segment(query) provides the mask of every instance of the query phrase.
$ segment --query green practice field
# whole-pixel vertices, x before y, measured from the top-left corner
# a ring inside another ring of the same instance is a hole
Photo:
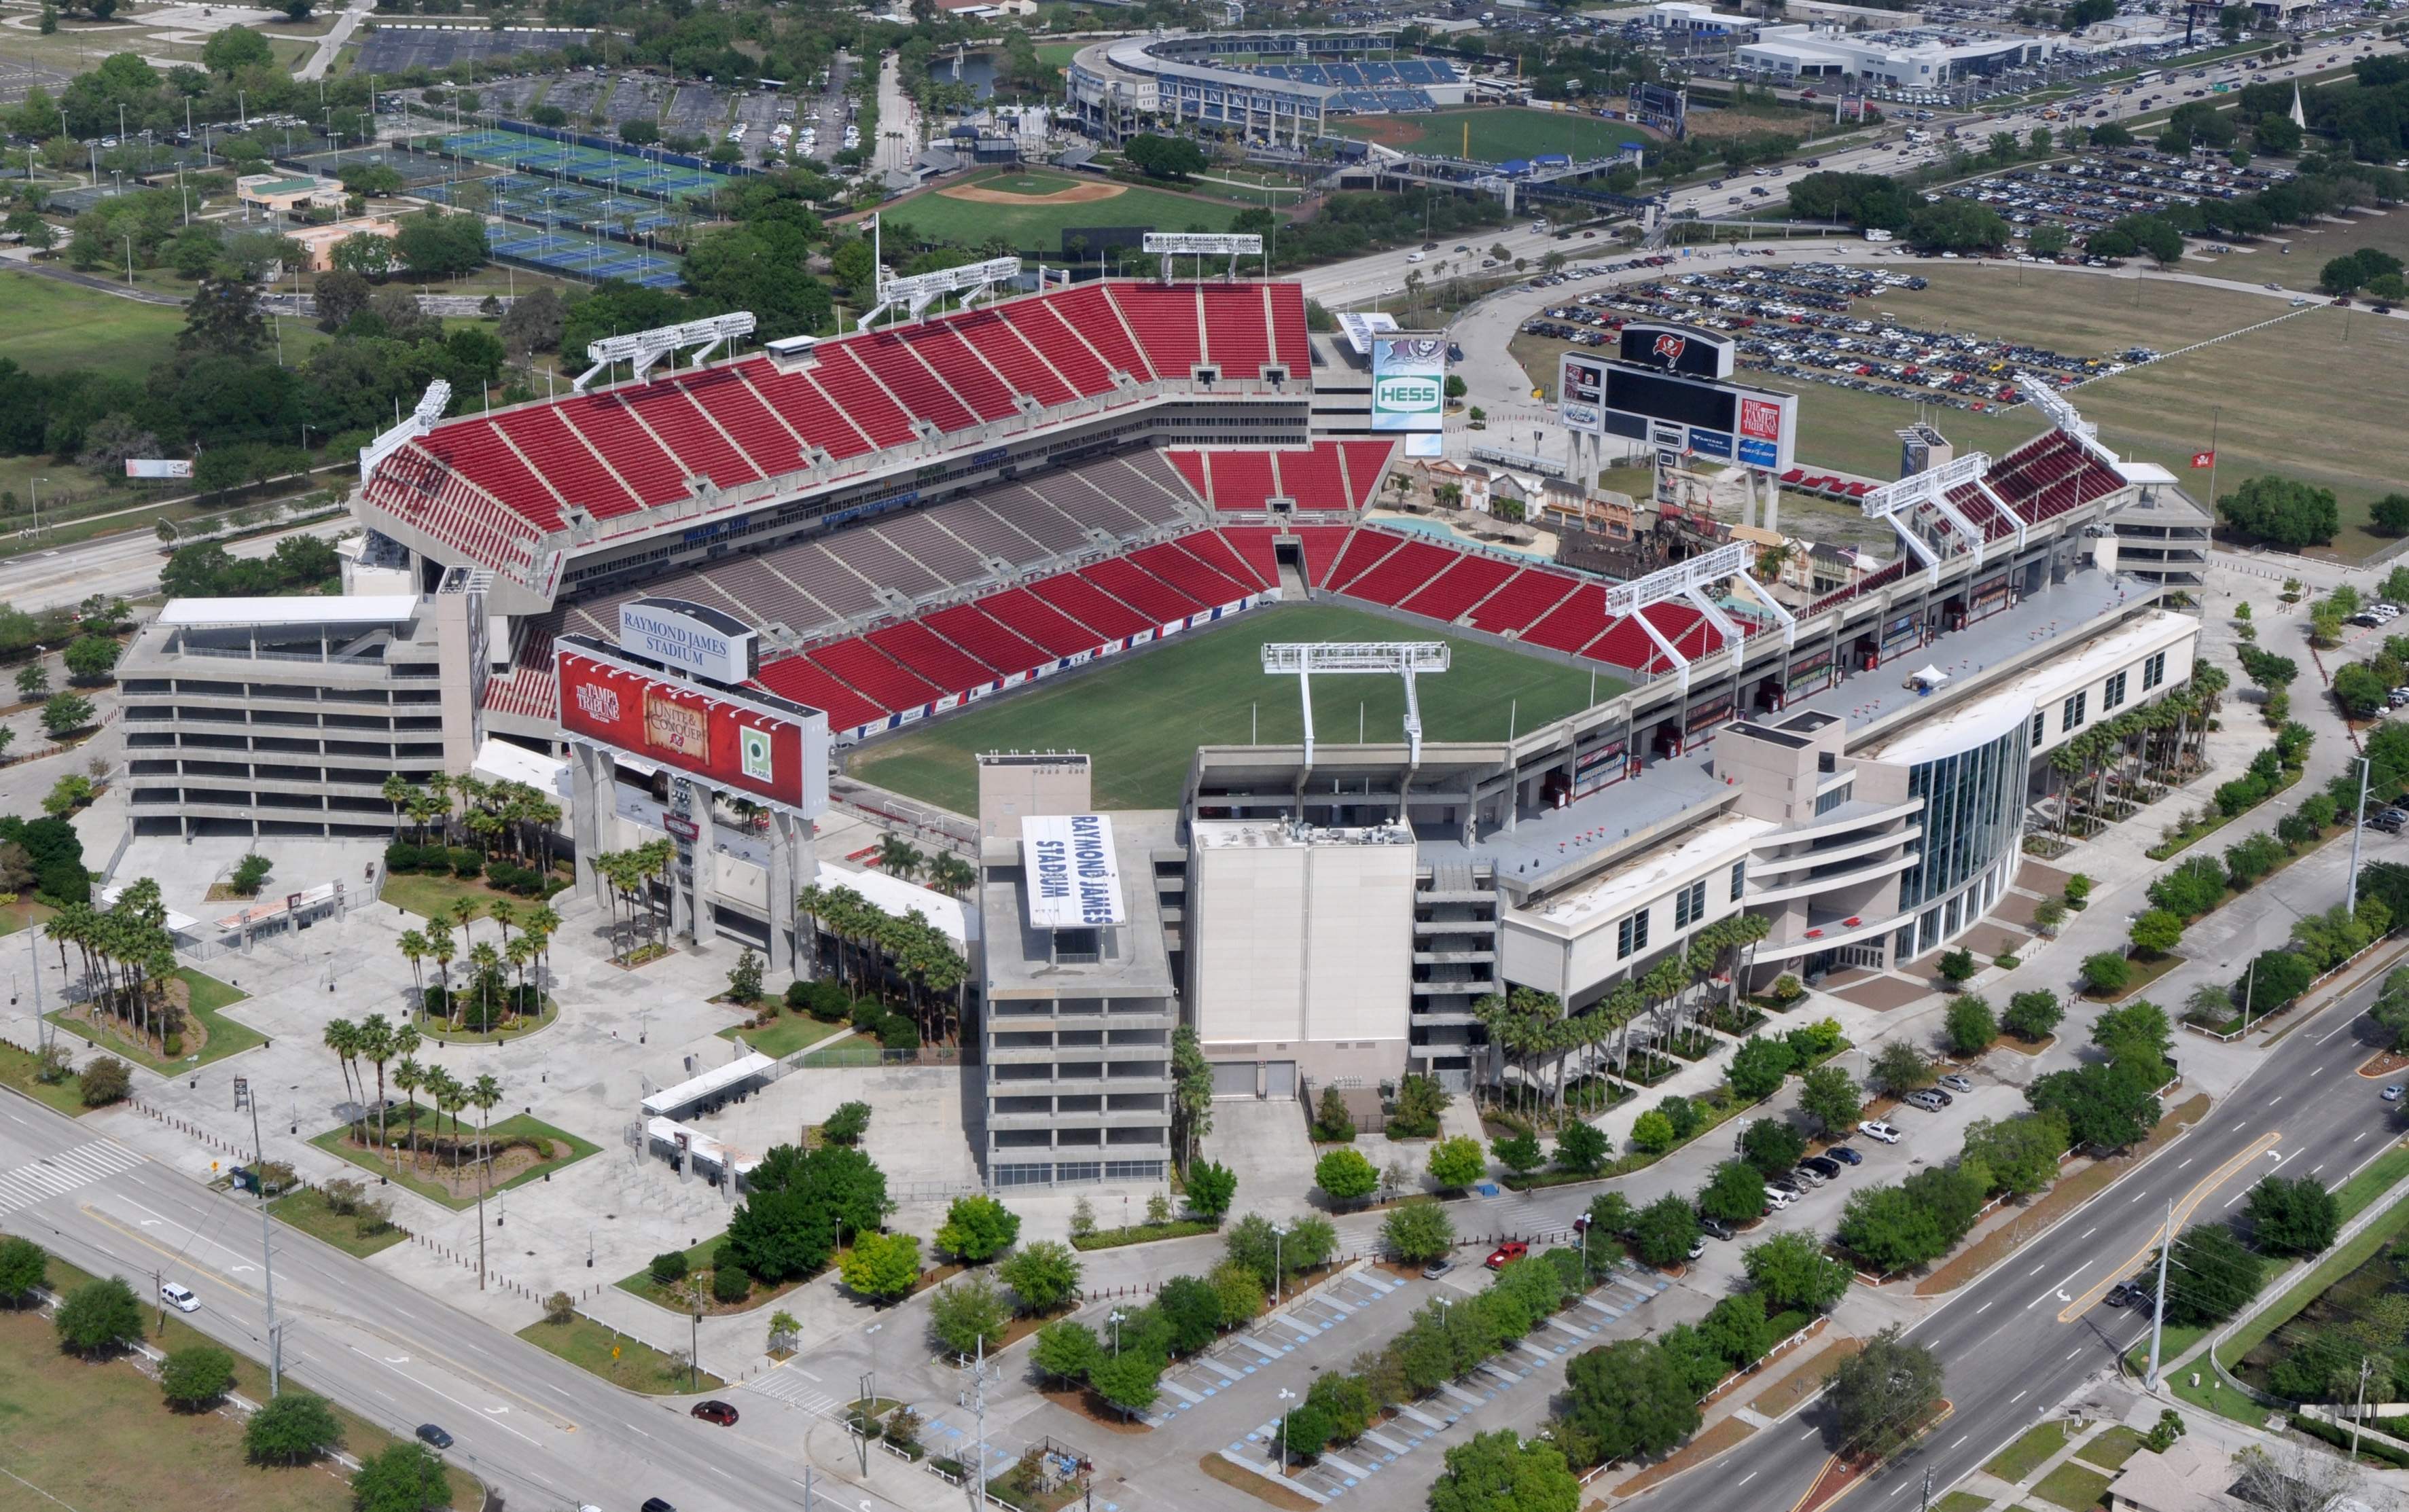
[[[1089,177],[1073,177],[1054,171],[1009,171],[973,178],[886,207],[887,220],[931,240],[976,248],[998,238],[1017,250],[1059,255],[1063,229],[1088,226],[1147,226],[1164,231],[1224,231],[1246,207],[1214,197],[1204,189],[1188,194]]]
[[[140,377],[166,361],[185,324],[180,308],[140,302],[30,273],[16,272],[0,282],[0,298],[6,298],[9,316],[0,323],[0,357],[11,358],[29,372],[47,373],[73,367],[90,367],[110,376]]]
[[[1064,676],[873,743],[851,759],[851,773],[861,780],[970,815],[976,811],[974,753],[1003,750],[1071,749],[1093,755],[1096,800],[1105,808],[1171,808],[1179,803],[1192,752],[1200,744],[1248,744],[1251,713],[1261,743],[1292,745],[1301,742],[1301,710],[1293,679],[1264,675],[1259,652],[1265,641],[1448,640],[1454,650],[1451,670],[1416,680],[1426,739],[1435,741],[1504,740],[1513,727],[1526,731],[1583,708],[1593,697],[1588,670],[1488,644],[1411,630],[1395,621],[1343,607],[1317,604],[1272,608]],[[1314,682],[1316,738],[1328,742],[1401,742],[1404,699],[1399,678],[1369,675],[1317,678]],[[1598,700],[1620,693],[1625,684],[1601,672],[1594,685]]]
[[[1545,153],[1565,153],[1577,158],[1612,156],[1624,141],[1651,141],[1654,135],[1637,123],[1508,106],[1477,108],[1406,115],[1353,117],[1334,122],[1332,130],[1405,151],[1461,156],[1482,162],[1501,162]],[[1464,149],[1469,125],[1469,152]]]

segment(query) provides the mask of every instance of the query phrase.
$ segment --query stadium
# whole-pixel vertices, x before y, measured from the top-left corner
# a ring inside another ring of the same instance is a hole
[[[979,861],[979,908],[873,872],[837,869],[888,907],[965,917],[977,973],[965,1032],[990,1069],[984,1152],[991,1186],[1159,1180],[1167,1147],[1167,1015],[1197,1029],[1221,1097],[1265,1097],[1423,1071],[1456,1087],[1496,1073],[1479,1004],[1509,986],[1553,994],[1570,1015],[1594,1011],[1741,914],[1759,931],[1728,980],[1873,978],[1978,935],[2016,886],[2027,814],[2048,799],[2047,754],[2091,724],[2174,691],[2188,676],[2197,622],[2161,603],[2166,532],[2188,509],[2161,468],[2120,461],[2062,398],[2035,396],[2040,432],[2002,456],[1947,456],[1860,499],[1897,530],[1897,558],[1833,593],[1787,606],[1758,583],[1738,538],[1628,583],[1421,530],[1380,503],[1396,455],[1340,338],[1309,333],[1293,282],[1118,281],[1064,286],[876,329],[679,365],[671,353],[735,337],[744,319],[598,343],[595,375],[632,358],[639,377],[483,415],[408,420],[364,454],[355,594],[381,581],[395,616],[451,612],[441,626],[394,631],[475,714],[472,742],[444,723],[444,763],[514,773],[567,796],[581,855],[658,832],[718,835],[673,882],[685,931],[766,946],[775,966],[826,958],[782,894],[831,870],[790,803],[768,855],[739,783],[705,772],[690,807],[650,730],[598,763],[556,682],[572,658],[613,655],[623,605],[666,599],[758,645],[713,699],[815,721],[806,765],[847,764],[871,782],[836,796],[874,817],[900,803]],[[1078,815],[1113,903],[1078,919],[1046,914],[1021,839],[1059,814]],[[179,791],[171,752],[145,753],[133,776],[137,812],[236,814],[226,785]],[[385,834],[372,777],[329,770],[321,833]],[[1102,1072],[1088,1013],[1126,1013]],[[2132,569],[2118,566],[2119,520],[2138,521]],[[197,627],[223,623],[196,603],[168,616]]]
[[[1346,116],[1424,111],[1469,101],[1484,88],[1450,60],[1431,58],[1389,58],[1395,37],[1377,32],[1305,31],[1121,38],[1082,48],[1067,72],[1069,107],[1080,128],[1108,144],[1161,123],[1299,149],[1321,136],[1326,123]]]

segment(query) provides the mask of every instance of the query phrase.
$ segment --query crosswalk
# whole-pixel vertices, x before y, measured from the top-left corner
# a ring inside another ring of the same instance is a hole
[[[144,1158],[108,1139],[94,1140],[0,1173],[0,1217],[11,1214],[50,1198],[67,1193],[140,1165]]]
[[[745,1388],[800,1407],[816,1416],[839,1418],[844,1410],[839,1402],[826,1391],[815,1388],[801,1370],[789,1361],[745,1384]]]

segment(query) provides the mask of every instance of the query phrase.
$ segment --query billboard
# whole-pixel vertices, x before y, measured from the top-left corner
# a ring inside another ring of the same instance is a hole
[[[1796,400],[1794,395],[1725,382],[1714,382],[1567,353],[1561,359],[1559,421],[1569,429],[1585,434],[1611,436],[1639,442],[1660,451],[1688,454],[1777,472],[1793,465]]]
[[[1109,816],[1086,814],[1067,815],[1031,815],[1021,819],[1021,842],[1031,926],[1041,929],[1092,928],[1123,924],[1127,920]]]
[[[194,477],[194,462],[183,459],[153,459],[127,458],[124,463],[125,476],[130,479],[190,479]]]
[[[1720,380],[1732,377],[1736,346],[1732,339],[1710,331],[1675,324],[1640,322],[1627,324],[1620,334],[1619,357],[1623,362],[1698,378]]]
[[[741,683],[753,677],[757,669],[757,635],[751,626],[723,612],[681,599],[656,598],[623,602],[619,611],[619,644],[628,652],[724,684]]]
[[[1679,140],[1686,137],[1686,90],[1667,85],[1642,82],[1633,85],[1628,97],[1631,117],[1641,123],[1657,129]]]
[[[1446,339],[1443,336],[1383,335],[1373,339],[1371,427],[1377,433],[1403,433],[1406,439],[1405,455],[1418,457],[1440,456],[1445,405]]]
[[[765,693],[711,688],[660,675],[610,655],[608,647],[581,638],[564,638],[555,652],[561,728],[566,735],[620,751],[636,759],[697,776],[721,787],[808,814],[825,809],[829,736],[825,714]]]

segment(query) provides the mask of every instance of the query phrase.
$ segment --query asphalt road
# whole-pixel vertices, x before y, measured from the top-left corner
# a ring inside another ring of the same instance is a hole
[[[130,529],[68,546],[30,552],[0,559],[0,601],[30,612],[59,605],[72,605],[95,593],[133,598],[157,591],[166,549],[151,528]],[[273,554],[277,542],[289,534],[310,533],[329,540],[356,526],[348,515],[241,540],[227,545],[228,554],[238,558],[259,558]]]
[[[801,1413],[747,1391],[743,1422],[727,1430],[687,1417],[688,1399],[638,1398],[456,1310],[399,1279],[278,1224],[275,1229],[275,1289],[288,1382],[327,1395],[399,1434],[432,1420],[456,1438],[449,1456],[501,1490],[514,1512],[567,1512],[584,1504],[629,1512],[646,1496],[664,1496],[684,1512],[749,1512],[801,1505]],[[257,1208],[104,1140],[69,1119],[15,1096],[0,1095],[0,1228],[29,1238],[86,1271],[124,1275],[146,1300],[154,1295],[153,1270],[193,1288],[204,1305],[186,1320],[229,1346],[264,1361],[267,1328]],[[820,1476],[818,1506],[895,1512],[896,1504]]]
[[[2228,1220],[2251,1186],[2266,1174],[2312,1175],[2332,1187],[2375,1158],[2402,1132],[2374,1084],[2354,1074],[2372,1051],[2354,1032],[2376,988],[2373,981],[2290,1031],[2248,1079],[2213,1108],[2207,1121],[2119,1180],[2097,1199],[1911,1326],[1906,1337],[1933,1348],[1946,1367],[1946,1394],[1955,1411],[1922,1447],[1892,1462],[1854,1493],[1858,1505],[1889,1509],[1930,1470],[1935,1496],[1982,1464],[2089,1379],[2113,1374],[2119,1358],[2148,1332],[2147,1313],[2107,1308],[2099,1300],[2114,1282],[2138,1274],[2151,1259],[2171,1202],[2179,1225]],[[1808,1491],[1832,1452],[1830,1415],[1818,1404],[1755,1434],[1715,1465],[1717,1486],[1750,1490],[1741,1505],[1753,1508],[1792,1508]],[[1656,1506],[1693,1505],[1691,1482],[1682,1477],[1637,1500]]]

